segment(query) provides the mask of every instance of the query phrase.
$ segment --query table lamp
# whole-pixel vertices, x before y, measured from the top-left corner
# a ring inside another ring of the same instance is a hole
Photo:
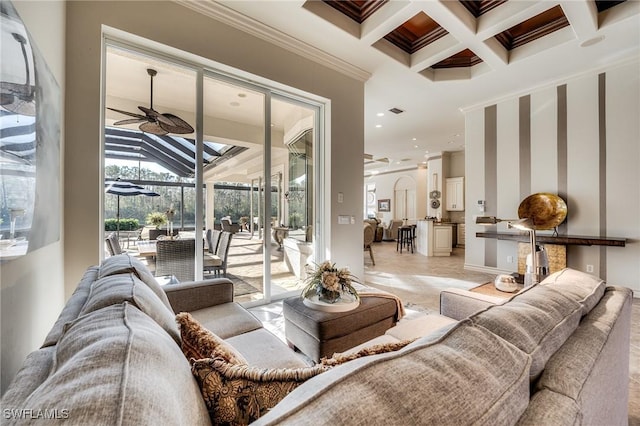
[[[543,246],[537,246],[536,241],[535,226],[531,218],[524,218],[511,223],[510,221],[509,226],[520,230],[529,231],[531,250],[531,270],[529,270],[529,263],[527,260],[527,268],[525,272],[525,278],[524,283],[526,287],[538,284],[540,281],[541,276],[546,276],[548,272],[548,263],[546,253]]]

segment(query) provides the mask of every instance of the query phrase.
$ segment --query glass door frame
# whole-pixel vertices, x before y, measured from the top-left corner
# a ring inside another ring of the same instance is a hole
[[[327,224],[325,196],[327,175],[325,171],[327,148],[326,150],[325,126],[327,122],[325,116],[330,100],[314,95],[304,93],[292,87],[287,87],[263,77],[250,75],[245,71],[234,69],[205,58],[201,62],[193,60],[193,55],[186,51],[182,52],[191,59],[182,58],[174,53],[167,53],[162,50],[174,50],[165,46],[150,47],[135,35],[103,31],[102,55],[101,105],[100,119],[101,129],[105,128],[106,81],[106,53],[108,47],[123,49],[132,53],[157,59],[183,67],[196,73],[195,90],[195,146],[196,150],[195,187],[203,189],[204,87],[204,78],[212,78],[259,92],[264,94],[264,109],[263,188],[271,188],[272,181],[271,162],[271,114],[272,100],[276,99],[313,109],[314,113],[313,127],[314,183],[313,203],[316,214],[313,220],[313,258],[318,259],[326,246],[324,229]],[[263,235],[263,271],[264,299],[254,302],[246,302],[245,306],[261,305],[272,302],[270,277],[271,263],[269,254],[271,229],[270,221],[265,219]],[[205,202],[203,191],[196,191],[195,204],[195,230],[204,228],[204,218],[199,212],[204,212]],[[203,242],[201,238],[196,238],[195,269],[195,280],[203,280]],[[267,197],[266,192],[259,198],[262,212],[271,211],[271,196]],[[104,162],[105,133],[102,129],[100,140],[102,156],[99,162],[104,171]],[[100,190],[100,223],[104,223],[104,193]],[[279,294],[278,299],[287,297],[298,291],[293,291]],[[104,256],[104,248],[100,237],[100,249]]]

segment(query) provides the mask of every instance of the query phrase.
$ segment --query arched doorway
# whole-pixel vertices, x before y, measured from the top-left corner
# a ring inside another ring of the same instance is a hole
[[[402,176],[395,182],[394,189],[394,219],[416,219],[416,183],[414,179],[408,176]]]

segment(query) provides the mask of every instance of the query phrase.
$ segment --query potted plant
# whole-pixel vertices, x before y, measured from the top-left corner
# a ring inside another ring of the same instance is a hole
[[[167,223],[167,218],[165,214],[160,212],[153,212],[148,214],[146,218],[146,223],[150,225],[155,226],[155,229],[149,230],[149,239],[153,240],[157,239],[158,235],[166,234],[166,231],[160,229],[161,226]]]
[[[357,300],[359,296],[352,284],[358,282],[356,277],[351,274],[348,268],[344,268],[338,269],[335,264],[329,261],[325,261],[316,267],[315,271],[309,272],[302,294],[302,298],[310,298],[317,295],[318,300],[331,304],[336,302],[345,294],[349,294]]]

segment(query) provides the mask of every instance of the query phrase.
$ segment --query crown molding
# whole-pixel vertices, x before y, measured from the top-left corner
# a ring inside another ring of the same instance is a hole
[[[363,82],[367,81],[371,77],[371,73],[331,55],[313,46],[233,10],[226,6],[212,0],[201,1],[187,0],[172,0],[176,3],[223,23],[259,38],[301,56]]]

